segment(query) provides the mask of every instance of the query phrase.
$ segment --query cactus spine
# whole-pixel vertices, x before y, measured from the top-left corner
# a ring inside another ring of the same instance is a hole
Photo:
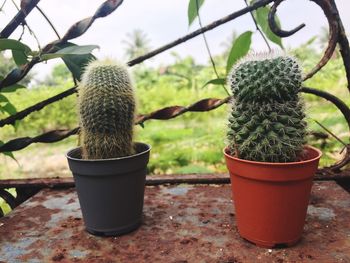
[[[232,89],[233,97],[232,111],[229,117],[228,132],[229,149],[232,155],[236,154],[239,158],[248,160],[268,162],[289,162],[296,161],[300,158],[305,142],[306,130],[306,126],[303,102],[298,93],[301,88],[302,79],[302,75],[300,67],[294,58],[284,55],[275,55],[258,54],[249,56],[233,68],[229,76],[228,82]]]
[[[80,119],[81,133],[82,159],[103,159],[120,157],[132,155],[134,152],[132,138],[133,140],[133,132],[135,113],[135,98],[131,80],[126,68],[111,60],[106,60],[102,61],[92,61],[86,68],[78,88],[79,95],[78,104]]]

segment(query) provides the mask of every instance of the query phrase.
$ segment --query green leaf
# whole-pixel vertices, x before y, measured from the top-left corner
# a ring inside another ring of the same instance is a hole
[[[190,26],[198,15],[198,11],[203,4],[204,2],[204,0],[191,0],[189,1],[188,10],[188,20],[189,26]],[[198,3],[198,8],[197,5],[197,1]]]
[[[15,107],[12,103],[8,102],[3,106],[2,105],[2,110],[6,112],[10,115],[13,115],[17,113],[17,111]]]
[[[268,15],[270,8],[271,7],[266,6],[264,7],[262,7],[254,11],[253,14],[255,18],[257,23],[260,27],[264,34],[269,40],[278,45],[283,49],[283,46],[281,38],[273,33],[270,28],[268,24]],[[276,23],[280,28],[280,22],[277,16],[275,16],[276,18]]]
[[[4,104],[6,105],[1,105],[1,102],[0,105],[0,111],[6,113],[10,114],[8,115],[13,115],[17,113],[17,111],[14,105],[8,101],[6,101],[8,102]],[[18,125],[19,124],[15,122],[15,123],[11,125],[14,127],[15,131],[17,131]]]
[[[96,59],[95,56],[94,56],[90,53],[91,54],[75,55],[67,55],[62,57],[62,59],[72,74],[73,74],[74,78],[80,81],[83,70],[88,63]],[[75,44],[70,42],[66,42],[66,43],[56,45],[55,48],[62,50],[63,49],[69,47],[79,47]]]
[[[203,88],[210,84],[215,85],[224,85],[226,83],[226,79],[224,78],[216,78],[218,79],[213,79],[208,81],[202,88]]]
[[[91,54],[87,54],[83,55],[68,55],[62,58],[67,67],[73,75],[75,79],[79,80],[80,81],[81,80],[81,76],[86,65],[91,61],[97,59]]]
[[[14,156],[12,152],[3,152],[4,155],[9,157],[16,161],[17,163],[17,160]]]
[[[0,104],[2,102],[6,102],[7,104],[8,100],[4,95],[0,94]]]
[[[21,51],[26,53],[24,54],[27,54],[31,52],[31,50],[28,46],[24,44],[19,41],[12,39],[0,39],[0,51],[11,49],[9,50],[16,50]]]
[[[14,85],[9,86],[2,89],[1,91],[2,93],[6,93],[13,92],[19,89],[25,89],[26,87],[22,85],[18,84],[14,84]]]
[[[251,31],[247,31],[238,36],[238,37],[233,44],[228,57],[226,68],[226,71],[228,74],[234,64],[241,58],[245,56],[248,52],[250,48],[251,42],[252,33]]]
[[[55,52],[56,53],[45,54],[41,55],[41,59],[43,60],[47,60],[56,58],[60,58],[69,55],[82,55],[91,53],[94,49],[99,48],[99,46],[95,45],[85,45],[83,46],[73,45],[61,49]]]
[[[20,122],[19,120],[15,120],[15,123],[11,125],[14,127],[15,132],[19,131],[18,130],[18,129]]]
[[[22,65],[28,62],[28,55],[32,52],[29,46],[26,45],[19,41],[12,39],[0,39],[0,51],[6,50],[10,50],[12,51],[12,55],[15,62],[18,66]]]
[[[28,61],[28,57],[24,51],[14,50],[12,50],[12,56],[17,66],[20,66],[26,64]]]
[[[3,155],[4,153],[4,155],[9,157],[16,161],[18,163],[17,159],[15,158],[12,152],[2,152]],[[0,141],[0,146],[4,145],[4,142],[2,141]]]

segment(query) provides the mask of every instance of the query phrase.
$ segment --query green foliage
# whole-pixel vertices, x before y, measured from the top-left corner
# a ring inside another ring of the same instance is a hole
[[[82,47],[70,42],[66,42],[55,46],[58,51],[58,52],[63,53],[62,51],[66,50],[65,53],[70,53],[61,57],[67,68],[71,73],[74,78],[75,79],[79,81],[81,80],[81,76],[86,65],[90,62],[96,59],[90,52],[94,49],[99,47],[93,45]],[[67,51],[68,47],[72,51],[68,52]]]
[[[189,26],[191,25],[198,15],[198,10],[200,9],[204,2],[204,0],[189,0],[188,11],[188,22]]]
[[[282,39],[278,36],[273,33],[270,28],[268,24],[268,14],[270,10],[270,6],[266,6],[258,9],[253,12],[253,14],[259,27],[260,27],[264,34],[269,40],[278,45],[283,49]],[[275,17],[276,21],[276,23],[280,28],[280,22],[277,16]]]
[[[6,57],[3,53],[0,53],[0,79],[3,79],[4,75],[5,76],[15,68],[16,68],[16,64],[15,64],[14,60],[11,59]],[[18,83],[19,84],[26,86],[30,81],[33,76],[32,72],[31,74],[30,72],[27,76]],[[4,89],[2,89],[1,92],[2,94],[4,91]]]
[[[182,90],[184,88],[188,88],[197,90],[199,85],[198,86],[199,77],[198,75],[204,67],[200,65],[196,64],[196,63],[192,57],[189,57],[181,58],[175,53],[171,54],[176,58],[176,62],[172,65],[168,66],[164,72],[161,73],[165,76],[170,77],[175,80],[175,82],[182,86]]]
[[[247,31],[238,36],[235,40],[230,51],[227,62],[226,67],[226,72],[228,73],[229,71],[236,62],[247,54],[250,48],[251,42],[252,33],[251,31]]]
[[[187,113],[175,119],[167,121],[160,121],[154,120],[145,122],[145,128],[136,127],[136,141],[143,141],[152,145],[152,156],[149,167],[151,174],[202,172],[206,170],[211,172],[224,173],[226,170],[222,154],[224,143],[226,120],[228,110],[225,105],[215,110],[205,113]],[[182,58],[178,56],[175,63],[167,66],[170,72],[184,74],[196,85],[189,85],[187,80],[171,74],[164,74],[164,67],[158,68],[145,67],[132,69],[136,84],[139,101],[138,106],[140,113],[147,113],[168,105],[187,105],[204,98],[222,98],[226,96],[225,92],[219,87],[213,85],[203,86],[209,79],[215,79],[211,66],[205,65],[197,65],[192,58]],[[48,106],[41,110],[33,113],[21,121],[15,133],[12,126],[8,125],[0,129],[1,140],[5,142],[16,137],[34,136],[53,129],[71,129],[79,126],[76,111],[76,97],[73,95]],[[348,134],[347,125],[341,113],[330,103],[315,96],[302,94],[306,101],[307,112],[311,119],[307,119],[310,130],[324,132],[312,119],[318,120],[344,141],[348,141]],[[326,90],[343,98],[347,104],[350,104],[342,62],[339,57],[334,57],[326,67],[314,77],[306,82],[307,86]],[[6,97],[16,106],[18,111],[57,94],[73,86],[71,79],[67,77],[67,81],[51,87],[42,86],[29,89],[21,89],[11,93],[6,93]],[[59,153],[63,153],[69,148],[76,146],[76,136],[72,137],[61,142],[52,144],[34,144],[22,151],[15,152],[17,160],[25,167],[27,162],[34,162],[33,156],[42,156],[40,162],[46,158],[52,158]],[[343,146],[333,138],[327,139],[325,146],[322,141],[309,136],[309,144],[321,148],[327,153],[322,156],[321,166],[331,165],[340,158],[340,152]],[[10,174],[14,177],[43,176],[48,176],[48,173],[39,174],[39,169],[24,170],[10,160],[0,159],[0,173],[4,176]],[[302,63],[304,71],[308,71],[317,61],[321,55],[308,44],[291,51]],[[226,72],[224,60],[217,68],[222,77]],[[50,174],[57,175],[69,174],[60,172],[53,170]],[[7,113],[0,113],[0,119],[6,117]],[[7,163],[14,164],[9,167]]]
[[[12,126],[5,126],[1,128],[1,140],[6,141],[13,137],[30,136],[34,136],[46,131],[55,129],[72,128],[76,127],[78,124],[76,114],[76,100],[74,96],[70,96],[56,103],[51,104],[40,111],[36,111],[18,123],[18,126],[15,135]],[[42,86],[30,89],[21,89],[7,94],[8,99],[15,105],[18,111],[22,110],[34,104],[57,94],[71,87],[72,83],[69,81],[59,86],[46,87]],[[6,112],[0,113],[1,120],[9,115]],[[0,101],[2,101],[2,94],[0,94]]]
[[[42,54],[40,57],[43,61],[52,59],[56,58],[60,58],[64,57],[68,55],[83,55],[91,53],[94,49],[99,48],[99,46],[95,45],[85,45],[79,46],[75,45],[71,45],[63,48],[53,53],[46,54]]]
[[[7,50],[12,50],[21,51],[27,54],[28,54],[32,51],[31,50],[28,46],[24,44],[19,41],[12,39],[0,39],[0,51]]]
[[[301,87],[302,79],[302,75],[301,70],[297,62],[294,58],[286,56],[270,54],[259,54],[247,58],[234,67],[229,78],[234,99],[231,115],[229,119],[229,128],[228,132],[229,148],[232,154],[236,154],[243,159],[268,162],[286,162],[297,161],[301,156],[306,136],[306,125],[303,102],[299,97],[298,93]]]
[[[40,85],[55,87],[59,85],[63,85],[68,82],[66,81],[72,78],[71,72],[70,71],[65,64],[61,63],[54,66],[51,72],[52,73],[47,76],[46,76],[44,80],[40,81]]]
[[[124,66],[122,66],[111,60],[97,61],[92,62],[87,66],[78,89],[79,93],[79,112],[80,118],[83,154],[83,158],[88,159],[103,159],[128,156],[134,153],[133,144],[133,132],[135,109],[135,101],[134,92],[128,72]]]
[[[28,62],[28,57],[32,52],[30,48],[26,45],[22,43],[19,41],[12,39],[0,39],[0,51],[6,50],[10,49],[12,52],[12,56],[17,66],[20,66]]]
[[[205,83],[205,86],[204,84],[203,88],[210,84],[217,85],[224,85],[226,83],[226,79],[224,78],[216,78],[218,79],[213,79]]]
[[[22,85],[18,84],[14,84],[14,85],[9,86],[2,89],[1,92],[4,93],[8,93],[15,92],[17,90],[21,89],[25,89],[26,87]]]
[[[67,80],[70,76],[70,72],[64,64],[57,64],[52,70],[52,77],[58,80],[57,83],[62,83],[63,81],[67,81]]]
[[[17,111],[16,107],[8,100],[8,98],[1,94],[0,95],[0,114],[2,113],[8,116],[11,115],[15,114]]]
[[[3,152],[4,155],[9,157],[16,161],[16,160],[12,152]],[[4,143],[4,142],[0,140],[0,145],[1,147]]]
[[[147,53],[150,49],[149,43],[150,41],[147,36],[142,30],[137,29],[127,34],[127,39],[123,40],[123,44],[127,47],[125,47],[125,51],[127,59],[132,59],[138,57]]]

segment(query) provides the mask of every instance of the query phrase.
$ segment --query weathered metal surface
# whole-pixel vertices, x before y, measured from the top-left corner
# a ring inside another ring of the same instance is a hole
[[[146,188],[143,225],[136,231],[128,235],[106,238],[93,236],[85,232],[80,210],[74,189],[60,190],[45,189],[0,220],[0,261],[9,262],[199,262],[350,262],[350,195],[334,182],[316,182],[313,188],[304,235],[300,243],[293,248],[272,250],[259,248],[240,238],[236,230],[234,212],[230,198],[231,194],[229,185],[201,185],[151,186]]]
[[[189,184],[225,184],[230,182],[229,175],[227,174],[200,174],[183,174],[161,175],[155,175],[147,176],[146,181],[146,185],[174,184],[184,183]],[[72,177],[63,177],[61,178],[40,178],[18,179],[10,179],[0,180],[0,188],[9,188],[13,187],[28,188],[37,187],[46,188],[63,188],[74,187],[74,181]]]
[[[176,184],[182,184],[180,183],[191,184],[226,184],[230,183],[230,179],[228,174],[216,174],[213,173],[209,174],[183,174],[161,175],[155,175],[147,176],[146,181],[146,185]],[[18,179],[10,179],[0,180],[0,189],[5,188],[65,188],[74,187],[75,183],[72,177],[58,177],[56,178],[40,178]],[[350,184],[350,170],[345,170],[338,174],[332,174],[331,176],[327,176],[320,170],[315,177],[315,181],[320,180],[324,181],[333,180],[342,180],[346,184]]]

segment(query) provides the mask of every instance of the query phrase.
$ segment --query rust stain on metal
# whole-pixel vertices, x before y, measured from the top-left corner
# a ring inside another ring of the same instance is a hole
[[[74,189],[60,190],[45,189],[0,220],[0,261],[9,262],[257,262],[350,262],[350,195],[334,182],[319,182],[314,185],[303,238],[299,244],[292,248],[271,250],[260,248],[240,238],[235,227],[235,218],[229,185],[202,185],[148,186],[146,189],[143,224],[139,229],[127,235],[107,238],[93,236],[85,232],[78,201]]]

